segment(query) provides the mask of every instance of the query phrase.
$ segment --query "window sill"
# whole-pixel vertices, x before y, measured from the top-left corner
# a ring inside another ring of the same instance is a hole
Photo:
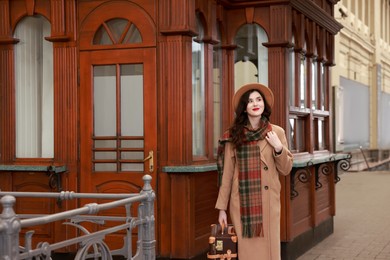
[[[192,173],[203,172],[216,171],[217,169],[217,165],[215,164],[207,164],[205,165],[197,165],[177,166],[166,166],[162,167],[162,171],[168,173]]]
[[[31,171],[38,172],[45,172],[62,173],[67,171],[67,169],[65,165],[60,166],[48,165],[50,166],[36,165],[0,165],[0,171],[20,171],[33,172]]]
[[[349,159],[351,155],[349,154],[339,153],[341,154],[330,154],[318,156],[312,156],[299,159],[294,158],[293,165],[294,168],[299,168],[306,167],[312,165],[319,164],[327,162],[335,161],[339,161],[345,159]]]

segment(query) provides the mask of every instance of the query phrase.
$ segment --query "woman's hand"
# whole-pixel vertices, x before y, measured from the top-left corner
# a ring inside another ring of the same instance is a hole
[[[275,132],[273,131],[269,131],[265,137],[268,142],[274,149],[276,153],[280,153],[282,151],[283,147],[283,146],[279,138]]]
[[[223,228],[227,226],[227,215],[225,210],[220,210],[219,212],[219,216],[218,220],[220,225],[221,225],[223,231],[225,229]]]

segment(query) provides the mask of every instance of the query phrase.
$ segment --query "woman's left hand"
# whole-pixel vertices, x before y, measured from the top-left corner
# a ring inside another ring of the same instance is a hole
[[[274,149],[276,153],[280,153],[282,151],[283,147],[283,146],[279,138],[275,132],[273,131],[269,131],[265,137],[268,142]]]

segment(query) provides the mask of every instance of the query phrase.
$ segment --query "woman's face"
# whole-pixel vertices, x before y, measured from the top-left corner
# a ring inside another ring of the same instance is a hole
[[[264,111],[265,106],[263,98],[259,92],[257,91],[253,91],[249,96],[248,102],[246,110],[248,117],[261,117],[261,116]]]

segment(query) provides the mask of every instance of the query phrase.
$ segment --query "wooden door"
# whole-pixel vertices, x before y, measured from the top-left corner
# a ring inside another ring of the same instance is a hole
[[[143,183],[142,178],[146,173],[153,177],[152,185],[155,190],[157,155],[156,98],[156,70],[155,66],[156,54],[154,48],[141,48],[137,49],[123,49],[88,51],[80,52],[80,94],[79,98],[80,110],[80,155],[79,192],[91,193],[137,193],[142,189]],[[123,239],[119,236],[115,238],[110,238],[111,244],[123,244]],[[125,215],[124,208],[123,211],[109,212],[109,215]],[[90,202],[82,199],[81,205]],[[134,215],[137,212],[133,209]]]

